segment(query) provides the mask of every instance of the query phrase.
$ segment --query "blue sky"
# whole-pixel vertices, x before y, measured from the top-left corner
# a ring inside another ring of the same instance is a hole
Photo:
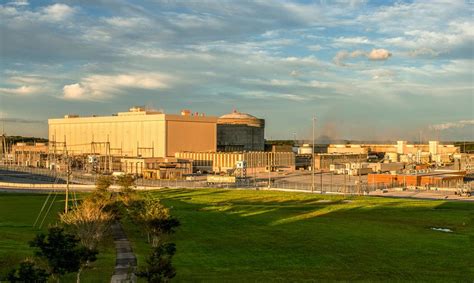
[[[213,115],[222,115],[235,109],[267,119],[266,138],[309,138],[311,131],[311,116],[317,116],[317,135],[341,139],[402,139],[417,140],[421,131],[424,139],[474,139],[473,55],[474,51],[473,1],[329,1],[201,1],[165,0],[161,1],[85,0],[79,1],[2,1],[0,7],[0,112],[7,134],[47,136],[47,118],[73,113],[83,115],[107,115],[128,109],[131,105],[141,105],[174,113],[184,108]]]

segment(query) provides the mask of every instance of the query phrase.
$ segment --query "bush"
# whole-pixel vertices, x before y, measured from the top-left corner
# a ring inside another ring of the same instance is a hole
[[[52,227],[48,229],[48,234],[46,235],[42,233],[37,234],[34,240],[30,242],[30,246],[38,249],[35,253],[35,255],[45,260],[48,264],[50,273],[55,277],[58,278],[62,275],[72,272],[79,272],[85,263],[94,261],[96,260],[97,250],[92,250],[78,245],[80,240],[74,235],[65,233],[63,228],[57,227]]]
[[[176,248],[174,243],[167,243],[154,248],[149,256],[146,261],[148,266],[136,272],[136,276],[144,278],[149,282],[168,282],[171,278],[175,277],[176,273],[175,268],[171,265],[171,260],[173,256],[176,252]]]
[[[20,263],[19,268],[11,270],[7,275],[6,278],[9,282],[39,282],[37,283],[47,282],[50,275],[47,271],[39,267],[37,267],[35,262],[31,260],[27,259]]]

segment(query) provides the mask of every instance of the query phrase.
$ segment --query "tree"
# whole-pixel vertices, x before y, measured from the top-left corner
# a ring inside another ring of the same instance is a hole
[[[113,183],[113,178],[110,176],[99,176],[96,181],[96,190],[99,191],[107,191]]]
[[[134,179],[131,175],[120,175],[122,176],[118,176],[116,180],[116,184],[120,187],[120,195],[125,205],[129,205],[135,195],[135,192],[133,188],[135,180]]]
[[[82,246],[78,245],[80,240],[74,235],[65,233],[63,228],[57,227],[52,227],[48,229],[48,234],[46,235],[42,233],[37,234],[34,240],[30,242],[30,246],[38,249],[35,253],[35,255],[45,260],[48,264],[50,273],[59,281],[59,277],[67,273],[80,271],[82,265],[86,262],[91,262],[96,260],[97,250],[92,250]]]
[[[72,228],[79,239],[82,245],[90,251],[97,250],[97,246],[111,226],[114,216],[112,212],[104,210],[107,206],[107,202],[101,201],[95,201],[91,199],[85,199],[77,208],[66,213],[60,214],[60,219],[63,223]],[[89,265],[89,260],[83,260],[77,274],[77,282],[79,282],[82,270]]]
[[[162,205],[158,199],[146,198],[147,199],[131,202],[129,211],[132,217],[137,223],[143,225],[147,231],[149,240],[151,235],[151,243],[153,247],[157,247],[163,240],[163,236],[174,232],[174,228],[178,227],[180,224],[178,220],[170,216],[169,209]]]
[[[96,181],[96,190],[94,190],[91,196],[91,199],[95,201],[109,201],[111,198],[111,194],[109,191],[110,186],[113,184],[113,178],[110,176],[99,176],[97,180]]]
[[[174,243],[166,243],[168,244],[163,244],[157,247],[153,248],[151,253],[147,259],[147,266],[135,273],[137,276],[144,278],[149,282],[167,282],[176,275],[175,268],[171,265],[171,260],[173,256],[176,252],[176,248]]]
[[[9,282],[39,282],[37,283],[47,282],[50,275],[47,271],[39,267],[37,267],[35,262],[29,259],[27,259],[20,263],[19,268],[11,270],[7,275],[6,278]]]
[[[96,249],[98,244],[109,229],[114,217],[113,213],[105,210],[107,207],[107,203],[103,202],[95,202],[90,199],[86,199],[75,209],[71,210],[67,213],[60,214],[60,221],[71,227],[79,238],[82,245],[91,250]]]

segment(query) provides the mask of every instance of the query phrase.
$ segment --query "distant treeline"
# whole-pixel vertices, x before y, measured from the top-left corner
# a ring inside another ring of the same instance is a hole
[[[474,153],[474,142],[472,141],[467,142],[467,141],[465,142],[454,142],[454,145],[460,147],[462,153]]]
[[[7,144],[15,144],[19,142],[28,143],[43,143],[48,142],[48,139],[35,137],[31,137],[15,136],[7,136],[6,139]]]

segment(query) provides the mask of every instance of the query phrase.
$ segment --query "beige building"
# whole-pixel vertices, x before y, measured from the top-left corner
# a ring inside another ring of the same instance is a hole
[[[410,144],[406,141],[397,141],[397,144],[332,144],[328,146],[328,153],[336,153],[340,154],[344,153],[361,154],[366,154],[372,152],[385,152],[386,158],[392,162],[399,162],[397,161],[408,163],[414,162],[419,163],[427,163],[431,162],[442,163],[450,163],[453,159],[453,155],[460,152],[460,148],[450,144],[441,144],[437,141],[431,141],[427,144]]]
[[[176,152],[184,151],[211,152],[216,151],[216,129],[217,117],[208,117],[203,114],[192,113],[188,110],[183,110],[180,115],[170,114],[154,111],[148,111],[140,107],[133,107],[127,112],[123,112],[110,116],[80,117],[76,115],[67,115],[61,119],[48,119],[50,148],[51,153],[62,153],[66,148],[69,155],[97,155],[143,157],[173,157]]]
[[[136,158],[130,157],[130,158],[121,158],[121,171],[127,174],[130,174],[142,176],[147,179],[183,179],[188,174],[193,174],[192,162],[189,160],[174,158],[164,158],[160,157],[156,158]]]
[[[238,161],[244,161],[246,164],[246,168],[250,169],[250,172],[261,172],[266,171],[270,167],[272,171],[279,170],[295,170],[295,154],[292,152],[263,152],[215,152],[211,153],[189,152],[179,152],[175,154],[175,158],[188,159],[193,161],[193,168],[203,171],[212,172],[224,172],[236,169]]]
[[[323,153],[321,154],[314,154],[314,168],[318,170],[325,170],[330,169],[330,165],[335,164],[357,163],[366,162],[367,160],[367,153]]]
[[[18,143],[12,146],[11,153],[13,157],[13,164],[21,166],[40,167],[46,167],[48,160],[48,145],[44,143],[26,144],[28,143]]]

